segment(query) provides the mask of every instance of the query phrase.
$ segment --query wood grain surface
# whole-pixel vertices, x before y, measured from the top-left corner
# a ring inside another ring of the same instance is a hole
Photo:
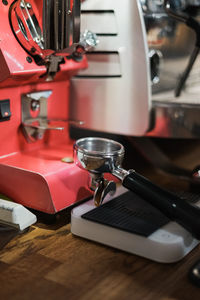
[[[60,226],[60,220],[54,225],[45,225],[38,223],[30,228],[28,232],[22,234],[17,236],[0,251],[0,299],[100,299],[178,299],[182,300],[187,299],[199,299],[200,295],[200,289],[192,285],[187,278],[188,270],[195,261],[200,258],[200,248],[198,247],[191,252],[188,256],[179,262],[174,264],[162,264],[153,262],[143,258],[76,237],[70,233],[70,224]]]

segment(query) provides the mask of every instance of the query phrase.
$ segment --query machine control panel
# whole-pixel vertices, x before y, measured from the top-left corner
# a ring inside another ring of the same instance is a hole
[[[4,99],[6,100],[0,100],[0,122],[10,120],[11,115],[10,106],[10,100],[8,99]]]

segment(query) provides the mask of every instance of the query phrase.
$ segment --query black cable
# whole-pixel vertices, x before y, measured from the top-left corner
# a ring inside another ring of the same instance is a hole
[[[194,30],[196,35],[196,40],[195,47],[190,57],[189,62],[185,70],[179,80],[176,88],[175,89],[175,97],[179,97],[187,79],[188,78],[191,71],[195,62],[200,51],[200,24],[194,18],[190,17],[189,17],[185,23],[188,27]]]
[[[175,97],[179,97],[181,93],[187,79],[188,78],[194,64],[199,53],[200,49],[200,48],[196,46],[193,51],[190,57],[189,63],[188,64],[185,70],[182,75],[178,81],[177,85],[175,89]]]
[[[195,47],[190,57],[187,67],[178,81],[177,85],[175,89],[175,97],[179,97],[185,84],[186,80],[187,80],[195,62],[200,51],[200,26],[199,22],[195,19],[191,17],[188,17],[184,14],[179,14],[175,12],[171,9],[170,1],[169,0],[165,0],[164,3],[165,9],[169,16],[170,16],[176,20],[184,23],[195,32],[196,36],[196,40]]]

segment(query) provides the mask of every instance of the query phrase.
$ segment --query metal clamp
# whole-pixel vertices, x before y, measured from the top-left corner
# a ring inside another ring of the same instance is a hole
[[[77,125],[82,125],[83,123],[82,121],[78,121],[69,119],[48,119],[47,112],[47,101],[53,91],[42,91],[40,92],[35,92],[27,94],[22,95],[22,122],[21,124],[23,132],[27,141],[31,143],[43,138],[44,134],[47,130],[57,130],[62,131],[66,127],[57,123],[70,123]],[[56,123],[54,126],[53,123]]]

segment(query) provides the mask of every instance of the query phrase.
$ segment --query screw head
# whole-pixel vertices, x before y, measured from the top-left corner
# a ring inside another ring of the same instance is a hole
[[[8,1],[6,0],[2,0],[2,2],[4,5],[8,5]]]
[[[32,54],[33,53],[37,52],[36,51],[36,50],[33,46],[31,49]]]
[[[40,102],[36,100],[32,100],[31,103],[31,110],[34,111],[38,111],[40,108]]]
[[[32,63],[33,60],[32,59],[30,56],[27,56],[26,59],[28,63]]]
[[[36,43],[40,43],[41,41],[42,40],[38,37],[35,38]]]
[[[27,3],[27,8],[29,9],[33,8],[32,7],[30,3]]]
[[[24,4],[21,0],[20,5],[20,6],[23,10],[25,8]]]

